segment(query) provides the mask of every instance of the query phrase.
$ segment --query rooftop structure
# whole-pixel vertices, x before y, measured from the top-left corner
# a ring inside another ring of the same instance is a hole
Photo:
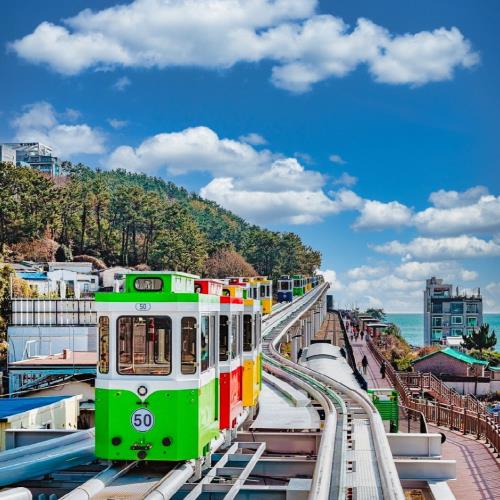
[[[15,163],[18,165],[28,165],[42,172],[51,176],[57,176],[61,175],[61,171],[59,159],[53,155],[53,151],[50,147],[38,142],[28,142],[24,143],[6,143],[1,145],[2,151],[2,157],[4,148],[5,148],[6,153],[11,159],[6,161],[12,161],[12,150],[15,153]]]
[[[471,334],[473,330],[481,325],[483,320],[482,299],[479,289],[472,292],[460,291],[457,287],[454,295],[453,290],[453,285],[444,283],[442,279],[432,278],[426,280],[426,288],[424,292],[424,341],[426,345],[446,343],[446,337],[460,337],[464,334]]]

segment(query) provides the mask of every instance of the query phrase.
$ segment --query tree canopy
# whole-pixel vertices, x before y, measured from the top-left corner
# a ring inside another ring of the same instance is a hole
[[[469,350],[473,349],[477,349],[481,355],[483,350],[487,350],[496,346],[497,340],[496,336],[495,331],[489,332],[489,324],[485,323],[478,328],[479,329],[474,329],[470,335],[463,335],[463,340],[462,344],[465,348]]]
[[[66,162],[62,165],[68,176],[54,180],[29,167],[19,167],[0,162],[0,253],[4,253],[10,260],[51,260],[56,258],[68,260],[72,255],[100,259],[107,265],[137,266],[146,265],[154,269],[170,269],[202,273],[208,263],[222,251],[235,252],[259,274],[276,278],[283,274],[312,274],[321,264],[321,254],[303,242],[295,233],[271,231],[249,223],[214,203],[162,179],[123,170],[95,170],[81,164],[76,165]]]

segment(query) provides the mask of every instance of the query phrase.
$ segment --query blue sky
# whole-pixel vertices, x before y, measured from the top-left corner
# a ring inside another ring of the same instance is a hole
[[[305,241],[322,251],[325,270],[340,303],[383,306],[390,311],[420,311],[424,277],[436,274],[467,288],[481,286],[487,311],[500,311],[500,254],[499,95],[500,9],[497,2],[441,1],[402,2],[397,0],[317,2],[313,0],[216,0],[209,11],[205,2],[138,0],[134,2],[57,0],[43,3],[25,0],[22,10],[12,2],[3,9],[0,93],[0,140],[41,140],[54,147],[61,157],[105,168],[118,166],[162,176],[214,200],[245,217],[273,229],[297,231]]]

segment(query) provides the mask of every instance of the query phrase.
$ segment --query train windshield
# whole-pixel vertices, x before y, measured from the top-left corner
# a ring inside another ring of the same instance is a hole
[[[252,315],[248,314],[244,314],[243,319],[243,351],[250,351],[253,349],[252,334]]]
[[[196,348],[196,319],[192,317],[184,317],[181,321],[181,374],[192,374],[196,373],[196,357],[197,353]]]
[[[289,289],[289,282],[287,281],[280,281],[279,286],[280,286],[280,290],[284,291],[288,291]]]
[[[125,375],[167,375],[171,373],[171,349],[172,323],[170,317],[165,316],[159,317],[130,316],[119,318],[117,324],[118,336],[118,373]]]
[[[303,286],[302,281],[301,279],[295,279],[294,282],[294,287],[299,287]]]
[[[220,322],[219,353],[219,361],[227,361],[229,357],[229,319],[227,315],[221,315],[219,320]]]

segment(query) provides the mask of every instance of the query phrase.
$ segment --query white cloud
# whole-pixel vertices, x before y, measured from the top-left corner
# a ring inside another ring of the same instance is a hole
[[[357,208],[363,202],[354,192],[344,189],[328,195],[322,190],[326,180],[322,174],[316,171],[304,168],[296,158],[287,158],[266,149],[258,150],[246,143],[226,138],[221,138],[212,130],[206,127],[193,127],[177,132],[158,134],[145,140],[136,148],[124,145],[115,149],[105,163],[108,167],[128,169],[158,175],[166,172],[171,175],[179,175],[197,171],[210,173],[214,178],[199,191],[201,195],[255,222],[283,222],[298,224],[318,222],[326,215]]]
[[[315,163],[314,159],[313,158],[310,154],[306,153],[299,152],[295,152],[293,156],[300,160],[306,164],[311,165]]]
[[[46,64],[62,74],[76,74],[89,68],[142,67],[197,66],[207,68],[228,68],[240,62],[273,61],[272,81],[276,86],[295,92],[306,92],[315,83],[331,77],[343,77],[365,63],[376,81],[395,84],[419,84],[451,78],[456,67],[468,68],[478,63],[478,55],[472,51],[470,43],[457,28],[442,28],[413,34],[396,35],[366,19],[359,18],[353,30],[337,16],[316,14],[317,0],[180,0],[136,0],[126,5],[119,5],[98,11],[87,9],[58,25],[43,21],[33,32],[9,45],[20,57],[35,63]]]
[[[433,260],[438,261],[452,259],[500,256],[500,243],[496,241],[492,240],[487,241],[473,236],[462,235],[457,237],[440,238],[432,239],[434,238],[419,237],[414,239],[408,243],[403,243],[396,240],[380,245],[371,246],[375,251],[386,254],[402,256],[404,260],[416,259],[417,260]]]
[[[64,113],[58,114],[50,103],[42,101],[25,107],[23,112],[14,119],[11,124],[15,132],[15,140],[22,142],[40,142],[52,148],[56,156],[67,158],[79,153],[92,154],[99,154],[105,151],[105,138],[102,133],[86,124],[69,124],[60,123],[60,118],[68,117],[68,110]],[[71,109],[70,117],[76,119],[79,115]]]
[[[131,85],[131,81],[128,77],[124,76],[117,79],[115,83],[114,83],[112,87],[116,90],[119,91],[124,91],[127,87]]]
[[[437,276],[449,281],[471,281],[478,278],[478,273],[474,271],[463,269],[458,263],[453,261],[437,262],[423,262],[412,261],[401,264],[393,272],[399,277],[412,281],[418,281],[422,282],[427,279],[433,276]]]
[[[336,185],[344,185],[350,187],[356,184],[358,180],[356,176],[352,176],[346,172],[343,172],[339,177],[333,180],[333,184]]]
[[[250,133],[239,137],[238,140],[245,143],[255,146],[263,145],[267,144],[267,140],[261,135],[257,133]]]
[[[439,208],[431,207],[416,214],[414,218],[414,223],[420,232],[435,234],[460,234],[465,233],[472,234],[494,232],[500,231],[500,197],[475,192],[471,194],[470,190],[462,194],[448,195],[444,197],[444,205],[450,208]],[[434,193],[433,197],[434,203],[438,195]],[[474,198],[478,201],[473,202]]]
[[[120,129],[125,127],[128,123],[128,121],[124,120],[114,119],[116,118],[111,118],[107,120],[110,126],[115,129]]]
[[[316,274],[323,276],[325,281],[326,282],[330,283],[330,291],[335,292],[342,290],[343,286],[339,279],[338,279],[336,271],[331,269],[327,269],[325,270],[318,270]]]
[[[170,175],[177,175],[195,171],[202,171],[209,172],[216,176],[231,176],[236,172],[240,173],[262,171],[272,163],[273,157],[268,150],[258,151],[248,144],[230,139],[220,139],[214,131],[207,127],[190,127],[179,132],[161,133],[146,139],[136,149],[129,146],[121,146],[113,151],[107,163],[111,167],[115,168],[120,167],[152,173],[157,173],[165,168]]]
[[[351,269],[346,272],[347,276],[353,279],[364,279],[368,277],[378,277],[388,272],[386,268],[377,266],[375,267],[364,265],[361,266],[357,267]]]
[[[339,155],[337,154],[333,154],[329,156],[329,160],[334,163],[339,164],[344,164],[348,163]]]
[[[294,224],[304,224],[318,222],[325,216],[338,211],[337,205],[321,191],[288,190],[276,192],[261,190],[255,191],[237,187],[235,180],[231,178],[216,178],[200,190],[200,196],[214,201],[228,209],[256,223],[280,222]]]
[[[461,192],[450,190],[449,191],[442,189],[436,192],[431,193],[428,200],[437,208],[453,208],[475,204],[478,201],[484,196],[488,195],[489,193],[487,188],[483,186],[476,186]]]
[[[384,203],[376,200],[366,200],[362,208],[359,216],[352,226],[356,229],[363,229],[378,230],[393,227],[397,227],[407,226],[411,224],[412,213],[410,209],[404,205],[396,201],[392,201],[388,203]]]

